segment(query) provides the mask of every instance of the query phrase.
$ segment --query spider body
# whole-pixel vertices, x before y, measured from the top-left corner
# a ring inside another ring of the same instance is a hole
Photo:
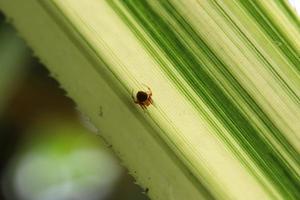
[[[136,97],[133,97],[135,103],[141,106],[143,108],[141,109],[146,109],[147,107],[148,106],[153,103],[152,96],[152,92],[150,88],[148,87],[147,86],[148,90],[149,91],[138,91],[135,96]]]

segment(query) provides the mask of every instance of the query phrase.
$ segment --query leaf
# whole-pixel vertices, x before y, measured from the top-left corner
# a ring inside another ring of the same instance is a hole
[[[27,1],[15,0],[22,11],[7,0],[0,0],[0,7],[15,20],[15,25],[54,75],[82,110],[100,130],[100,134],[109,142],[140,184],[149,189],[148,195],[154,199],[300,199],[300,193],[300,131],[300,108],[299,104],[300,80],[299,76],[300,62],[300,37],[299,20],[286,1],[220,1],[216,0],[156,1],[83,1],[75,0]],[[132,101],[133,91],[145,90],[145,84],[153,91],[153,105],[149,105],[144,111]]]

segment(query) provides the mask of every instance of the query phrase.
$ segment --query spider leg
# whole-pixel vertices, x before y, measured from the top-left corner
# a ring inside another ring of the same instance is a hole
[[[153,98],[152,100],[151,96],[150,94],[149,99],[150,104],[153,104]],[[151,92],[151,94],[152,94],[152,93]]]
[[[143,103],[142,107],[144,111],[147,110],[147,105],[144,105]]]
[[[149,96],[151,96],[152,95],[152,91],[150,87],[145,84],[141,84],[148,88],[149,92]]]

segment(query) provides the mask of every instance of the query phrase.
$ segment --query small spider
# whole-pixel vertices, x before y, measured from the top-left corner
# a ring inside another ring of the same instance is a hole
[[[134,101],[134,103],[138,104],[143,108],[141,109],[145,109],[151,104],[153,104],[153,101],[151,97],[152,97],[152,93],[151,89],[147,86],[146,86],[148,89],[148,91],[139,91],[137,92],[135,98],[132,94],[132,97]]]

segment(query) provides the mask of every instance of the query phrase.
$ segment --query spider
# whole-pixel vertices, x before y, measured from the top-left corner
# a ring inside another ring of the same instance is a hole
[[[141,91],[141,90],[137,92],[135,98],[132,94],[132,97],[134,101],[134,103],[135,103],[141,106],[142,109],[146,109],[150,104],[153,104],[153,101],[151,97],[152,97],[152,93],[151,89],[147,86],[146,86],[148,89],[148,91]]]

